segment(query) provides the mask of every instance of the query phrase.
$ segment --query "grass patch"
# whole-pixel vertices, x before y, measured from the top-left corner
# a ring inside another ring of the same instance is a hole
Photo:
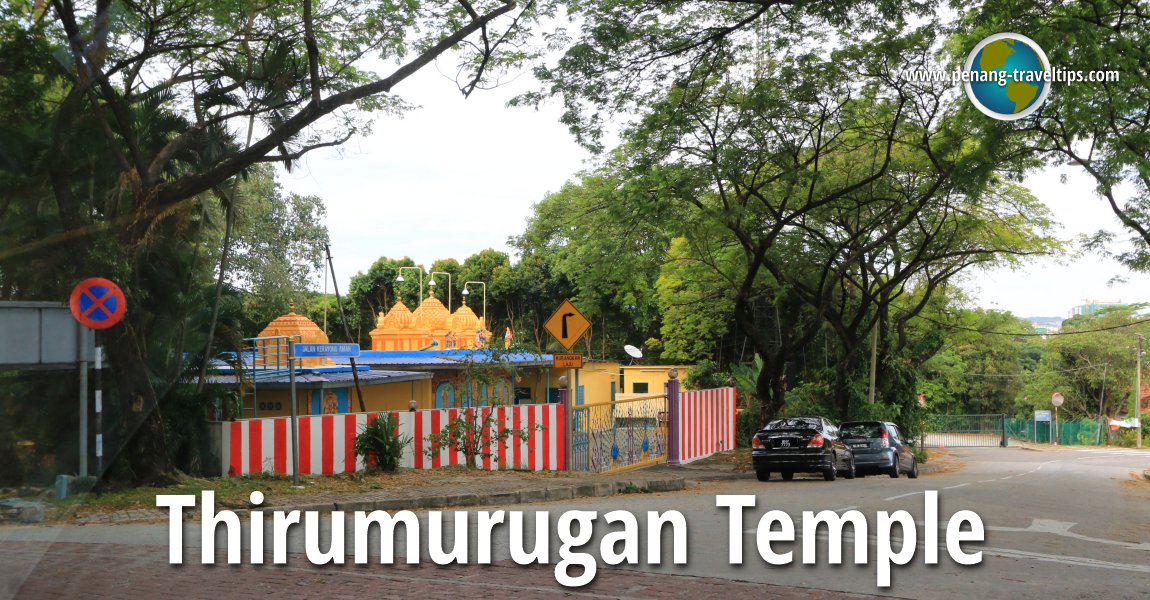
[[[571,477],[568,473],[518,470],[488,471],[458,467],[445,467],[437,470],[400,469],[394,472],[374,473],[359,472],[325,476],[301,476],[302,489],[293,488],[291,476],[264,474],[245,476],[205,478],[176,475],[176,483],[168,486],[148,487],[124,487],[109,489],[100,494],[91,493],[75,494],[61,500],[50,500],[50,505],[63,512],[109,512],[138,509],[155,509],[155,496],[163,494],[182,494],[199,496],[202,491],[209,490],[216,492],[216,506],[233,509],[248,507],[251,492],[258,490],[264,493],[266,505],[286,505],[292,497],[333,497],[391,490],[409,490],[429,486],[449,484],[463,488],[476,478],[503,477],[519,480],[532,480]]]

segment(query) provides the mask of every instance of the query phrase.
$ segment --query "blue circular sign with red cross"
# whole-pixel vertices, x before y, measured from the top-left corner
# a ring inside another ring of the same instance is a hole
[[[122,290],[112,281],[102,278],[90,278],[81,282],[73,289],[70,300],[71,312],[80,324],[92,329],[107,329],[121,321],[126,308],[126,302]]]

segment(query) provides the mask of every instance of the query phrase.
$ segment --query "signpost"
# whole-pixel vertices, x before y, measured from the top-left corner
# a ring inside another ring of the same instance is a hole
[[[572,348],[583,336],[591,326],[590,322],[570,301],[565,299],[558,308],[544,324],[544,328],[569,352]]]
[[[552,355],[553,357],[553,368],[560,369],[577,369],[583,367],[583,355],[577,353],[565,354],[557,353]]]
[[[122,289],[113,282],[104,278],[95,277],[83,280],[74,287],[70,296],[69,307],[74,318],[82,325],[93,330],[103,330],[113,327],[121,321],[126,311],[126,301]],[[102,477],[103,465],[102,412],[102,383],[103,353],[97,337],[95,344],[95,365],[93,386],[95,390],[95,452],[97,460],[97,477]],[[87,474],[87,419],[86,376],[82,373],[81,380],[82,395],[80,412],[81,420],[80,474]],[[81,363],[81,369],[86,371],[87,363]]]
[[[356,343],[295,343],[293,357],[296,358],[350,358],[359,357],[361,353],[360,345]]]
[[[1052,411],[1048,410],[1035,410],[1033,418],[1034,426],[1032,440],[1033,443],[1038,443],[1037,424],[1041,422],[1046,423],[1049,430],[1052,419]]]
[[[100,330],[110,328],[120,322],[126,310],[126,303],[123,291],[114,283],[104,278],[89,278],[81,282],[73,289],[70,299],[71,312],[78,322],[85,326],[95,330]]]
[[[569,352],[590,328],[591,322],[566,298],[544,324],[544,328]],[[582,355],[554,354],[555,368],[570,368],[567,380],[567,391],[564,410],[572,427],[574,423],[573,413],[574,403],[578,395],[577,371],[582,365]],[[570,429],[566,436],[567,444],[566,451],[569,458],[572,451],[572,437]],[[568,470],[572,461],[568,460]]]

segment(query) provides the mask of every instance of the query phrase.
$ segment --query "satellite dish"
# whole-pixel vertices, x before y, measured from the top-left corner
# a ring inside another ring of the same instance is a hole
[[[638,348],[632,345],[625,345],[623,348],[626,353],[631,357],[637,359],[644,357],[642,351]]]

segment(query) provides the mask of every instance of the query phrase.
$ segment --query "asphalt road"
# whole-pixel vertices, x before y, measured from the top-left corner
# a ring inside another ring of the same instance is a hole
[[[703,597],[769,589],[771,594],[806,596],[815,590],[921,598],[1150,598],[1150,485],[1139,474],[1150,465],[1150,451],[1067,449],[1041,452],[990,448],[954,451],[966,465],[957,471],[909,480],[877,476],[832,482],[798,476],[793,482],[745,480],[709,483],[679,493],[622,495],[551,504],[514,506],[527,512],[526,538],[534,541],[533,510],[550,512],[552,565],[559,560],[559,542],[554,531],[560,512],[628,510],[639,518],[644,542],[646,511],[680,510],[688,523],[688,564],[638,565],[623,568],[658,574],[657,578],[601,565],[596,584],[571,591],[593,595],[644,597]],[[103,594],[140,597],[142,582],[191,576],[195,570],[167,565],[168,535],[166,524],[70,528],[30,527],[0,530],[0,595],[37,596],[32,591],[49,589],[29,583],[47,578],[60,585],[81,574],[80,562],[96,572],[85,577],[116,577],[123,585]],[[364,572],[388,581],[419,582],[407,592],[527,596],[562,595],[565,591],[552,580],[553,566],[510,567],[506,529],[494,536],[493,560],[504,562],[496,570],[472,567],[457,571],[438,570],[415,576],[394,567],[313,567],[308,573],[326,575],[324,594],[331,596],[354,595],[339,586],[363,585]],[[818,536],[817,565],[800,565],[802,542],[772,545],[775,552],[794,551],[794,564],[772,567],[759,558],[756,548],[756,523],[767,510],[779,510],[792,518],[801,541],[803,511],[858,511],[867,518],[870,533],[868,565],[851,565],[855,547],[849,532],[843,545],[844,566],[827,565],[826,535]],[[876,586],[876,527],[878,511],[908,511],[917,523],[917,550],[910,565],[892,567],[890,588]],[[982,564],[964,567],[949,559],[944,541],[946,521],[959,510],[974,510],[986,525],[986,542],[962,544],[966,552],[983,551]],[[270,567],[196,567],[200,583],[227,580],[228,591],[238,591],[233,580],[274,587],[292,571]],[[756,506],[743,512],[744,565],[729,564],[730,513],[716,506],[716,495],[755,495]],[[939,493],[939,565],[923,564],[924,496],[929,489]],[[193,522],[184,527],[185,562],[200,562],[200,526]],[[289,538],[290,566],[306,565],[301,527]],[[587,550],[598,555],[600,536],[616,528],[599,522]],[[105,554],[122,553],[114,574],[99,565]],[[345,553],[350,564],[354,549],[351,524],[347,524]],[[469,554],[475,558],[476,537],[473,510]],[[331,534],[325,520],[319,548],[326,549]],[[370,537],[371,555],[378,556],[378,536]],[[403,535],[398,535],[396,556],[403,556]],[[270,563],[270,523],[264,534]],[[459,588],[462,580],[488,588]],[[669,557],[670,537],[664,536],[664,557]],[[217,531],[218,546],[223,547],[224,531]],[[640,559],[646,558],[646,543],[640,543]],[[202,586],[203,596],[220,594]],[[462,573],[456,580],[440,572]],[[737,582],[774,585],[770,589]],[[419,515],[426,535],[426,514]],[[201,594],[178,589],[184,596]],[[423,563],[429,562],[425,543]]]

